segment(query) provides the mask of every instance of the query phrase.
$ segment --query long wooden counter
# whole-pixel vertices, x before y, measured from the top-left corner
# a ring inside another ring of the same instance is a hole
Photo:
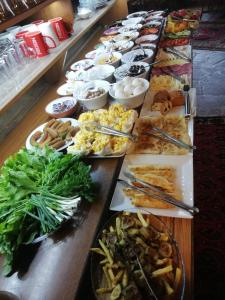
[[[93,179],[100,184],[97,197],[97,201],[93,204],[84,208],[84,217],[83,221],[77,229],[67,227],[51,238],[44,241],[39,247],[35,246],[23,253],[21,260],[23,263],[19,273],[14,273],[11,277],[5,278],[0,274],[0,290],[12,292],[23,300],[63,300],[73,300],[78,293],[79,286],[89,254],[89,249],[95,236],[97,229],[104,211],[107,211],[110,202],[113,189],[115,184],[115,180],[123,159],[100,159],[87,161],[92,164],[92,171]],[[31,130],[49,119],[44,110],[46,104],[57,97],[56,90],[60,83],[52,86],[52,87],[33,109],[29,112],[19,125],[11,132],[0,146],[0,163],[2,164],[5,159],[24,145],[26,138]],[[192,239],[192,219],[162,218],[167,224],[174,236],[178,244],[185,263],[186,273],[186,299],[192,299],[192,266],[193,262]],[[96,36],[89,44],[83,53],[90,51],[97,42],[99,36]],[[91,299],[88,294],[84,297],[78,299]],[[0,269],[2,265],[2,257],[0,260]],[[82,294],[86,293],[83,289]],[[60,81],[63,82],[64,78]]]

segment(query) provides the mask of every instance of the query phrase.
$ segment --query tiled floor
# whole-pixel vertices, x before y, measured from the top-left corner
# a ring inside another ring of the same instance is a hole
[[[193,85],[197,90],[197,116],[205,117],[210,116],[225,116],[225,51],[194,50],[193,51]]]

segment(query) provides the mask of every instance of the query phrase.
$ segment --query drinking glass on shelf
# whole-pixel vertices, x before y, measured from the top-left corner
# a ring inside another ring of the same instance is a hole
[[[21,13],[29,9],[29,6],[23,1],[25,0],[3,0],[4,3],[10,7],[10,8],[16,15]]]
[[[15,16],[14,12],[11,9],[8,4],[3,1],[0,1],[0,23],[1,23],[14,16]]]

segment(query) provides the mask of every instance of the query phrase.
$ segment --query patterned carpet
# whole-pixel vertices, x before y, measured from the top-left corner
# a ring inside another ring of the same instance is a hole
[[[196,118],[195,123],[195,144],[197,147],[194,158],[195,205],[200,209],[200,214],[194,218],[194,255],[195,259],[194,272],[194,291],[196,300],[201,299],[207,300],[208,299],[215,300],[225,299],[225,221],[225,203],[224,192],[225,170],[225,118]]]
[[[225,24],[214,24],[200,23],[200,25],[198,29],[193,35],[193,37],[192,44],[195,49],[199,49],[220,50],[225,50]]]

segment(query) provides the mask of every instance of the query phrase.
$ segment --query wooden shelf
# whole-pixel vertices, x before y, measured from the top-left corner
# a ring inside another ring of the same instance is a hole
[[[20,14],[15,16],[8,20],[7,20],[1,24],[0,25],[0,32],[3,31],[8,28],[15,25],[24,20],[28,18],[38,12],[43,8],[47,6],[53,2],[57,1],[55,0],[45,0],[45,1],[34,7]]]
[[[83,20],[75,20],[74,25],[74,32],[72,36],[67,40],[63,42],[51,53],[47,56],[39,59],[34,60],[33,62],[27,65],[14,76],[14,84],[10,86],[5,85],[5,91],[0,91],[0,113],[3,113],[25,93],[30,89],[35,82],[39,79],[61,59],[63,58],[67,50],[73,46],[88,30],[111,9],[114,4],[115,4],[116,0],[112,0],[108,2],[107,6],[101,9],[97,10],[95,14],[89,19]]]

